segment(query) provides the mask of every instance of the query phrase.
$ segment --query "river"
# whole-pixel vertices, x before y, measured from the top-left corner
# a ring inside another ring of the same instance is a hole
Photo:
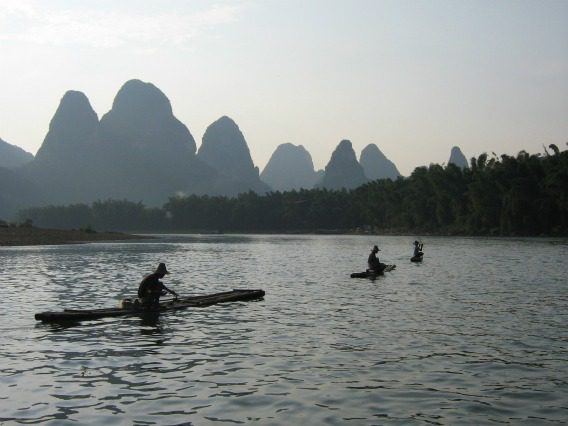
[[[434,237],[424,238],[424,263],[411,263],[413,237],[384,236],[167,235],[148,240],[73,245],[0,248],[3,295],[0,330],[0,424],[50,424],[327,425],[400,425],[567,424],[568,411],[568,240]],[[158,318],[123,317],[84,322],[70,326],[36,323],[33,314],[40,311],[115,306],[121,298],[134,296],[140,279],[161,262],[165,262],[171,273],[163,281],[181,295],[207,294],[239,288],[264,289],[267,295],[261,301],[237,302],[165,313]],[[381,261],[398,265],[395,270],[375,280],[351,279],[349,273],[363,271],[372,245],[379,244]]]

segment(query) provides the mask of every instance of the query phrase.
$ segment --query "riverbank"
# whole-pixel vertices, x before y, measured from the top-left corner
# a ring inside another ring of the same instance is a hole
[[[22,246],[45,245],[75,244],[82,243],[106,241],[118,241],[138,239],[144,239],[148,237],[117,232],[97,232],[90,230],[68,230],[46,229],[31,227],[0,227],[0,246]]]

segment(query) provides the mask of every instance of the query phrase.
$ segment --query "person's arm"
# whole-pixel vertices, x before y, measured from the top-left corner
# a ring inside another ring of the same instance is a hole
[[[164,290],[165,290],[173,295],[174,295],[177,299],[178,295],[175,291],[171,290],[164,285],[163,286]]]

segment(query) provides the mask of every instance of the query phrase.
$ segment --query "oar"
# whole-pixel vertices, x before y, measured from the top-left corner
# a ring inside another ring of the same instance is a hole
[[[178,301],[179,297],[180,296],[176,293],[172,299],[168,299],[163,301],[163,303],[166,303],[171,304],[177,301]]]

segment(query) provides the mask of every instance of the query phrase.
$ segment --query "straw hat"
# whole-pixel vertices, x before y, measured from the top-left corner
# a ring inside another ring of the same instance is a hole
[[[155,273],[164,274],[169,274],[169,272],[167,271],[165,263],[159,263],[159,264],[155,272]]]

